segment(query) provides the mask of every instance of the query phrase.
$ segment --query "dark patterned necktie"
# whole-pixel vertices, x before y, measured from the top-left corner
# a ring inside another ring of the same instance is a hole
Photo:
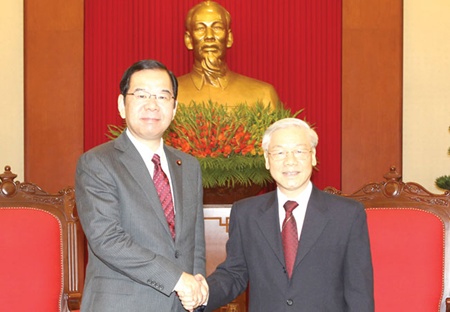
[[[285,259],[286,270],[289,278],[291,278],[298,247],[298,235],[296,222],[292,212],[298,205],[298,203],[294,201],[287,201],[283,206],[286,211],[286,215],[282,225],[282,240]]]
[[[175,239],[175,220],[174,209],[171,191],[169,181],[166,175],[162,169],[160,161],[160,155],[154,154],[152,161],[155,165],[153,179],[155,187],[158,193],[165,216],[173,239]]]

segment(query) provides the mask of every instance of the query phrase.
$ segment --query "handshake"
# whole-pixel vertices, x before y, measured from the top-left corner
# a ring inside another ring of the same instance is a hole
[[[180,278],[175,286],[174,290],[177,294],[183,306],[186,310],[190,312],[197,311],[203,311],[201,310],[195,309],[203,305],[207,302],[209,294],[209,289],[205,278],[200,273],[194,276],[185,272],[183,272]]]

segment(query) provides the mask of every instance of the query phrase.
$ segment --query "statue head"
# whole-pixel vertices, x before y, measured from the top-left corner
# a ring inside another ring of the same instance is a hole
[[[226,67],[225,62],[226,49],[231,47],[233,43],[233,37],[230,26],[231,22],[231,17],[229,13],[224,7],[213,1],[204,1],[191,8],[188,13],[185,22],[186,29],[184,39],[185,44],[188,50],[193,50],[195,64],[208,71],[221,71]]]

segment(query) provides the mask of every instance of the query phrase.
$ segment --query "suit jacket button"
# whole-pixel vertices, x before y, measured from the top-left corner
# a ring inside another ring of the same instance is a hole
[[[175,250],[175,258],[179,258],[180,253],[179,253],[178,249],[176,252]]]
[[[287,299],[287,301],[286,302],[288,306],[292,306],[293,304],[294,303],[292,299]]]

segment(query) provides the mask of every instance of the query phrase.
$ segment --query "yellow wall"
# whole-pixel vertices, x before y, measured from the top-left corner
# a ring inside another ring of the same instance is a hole
[[[433,184],[436,178],[443,175],[450,175],[450,157],[447,153],[450,143],[450,134],[448,130],[450,123],[450,2],[446,0],[425,1],[421,0],[409,0],[404,2],[404,53],[403,108],[403,180],[418,182],[432,192],[440,193],[441,191]]]
[[[5,165],[10,165],[14,173],[18,174],[17,180],[23,181],[24,173],[24,131],[23,127],[24,123],[24,65],[23,44],[24,40],[23,33],[23,1],[16,1],[0,0],[0,92],[1,96],[0,101],[0,124],[1,128],[0,143],[0,173],[3,173]]]

